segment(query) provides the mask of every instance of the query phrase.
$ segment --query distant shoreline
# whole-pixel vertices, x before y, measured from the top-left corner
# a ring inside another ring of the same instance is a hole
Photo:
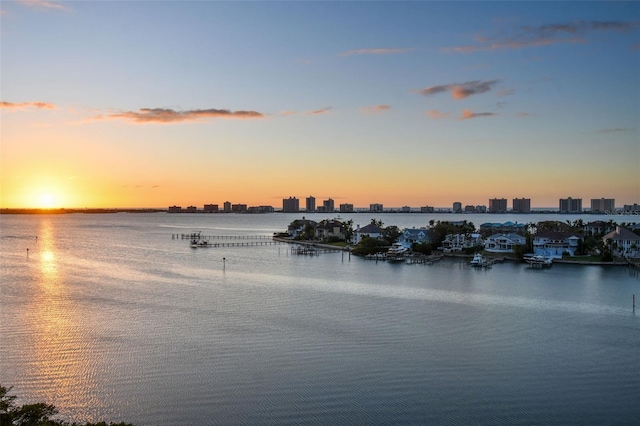
[[[512,211],[502,212],[489,212],[485,213],[469,212],[455,213],[450,210],[442,209],[436,210],[432,212],[410,211],[409,212],[398,209],[390,209],[379,212],[372,212],[368,210],[359,210],[351,212],[308,212],[304,211],[292,212],[285,212],[280,210],[276,210],[272,212],[249,212],[245,211],[235,212],[215,211],[217,212],[206,212],[202,210],[193,211],[170,212],[165,208],[56,208],[52,209],[30,208],[4,208],[0,210],[0,214],[74,214],[78,213],[93,214],[134,213],[164,213],[185,215],[192,214],[227,214],[231,213],[242,214],[294,213],[303,214],[322,214],[326,215],[331,214],[337,215],[346,214],[418,214],[423,215],[446,214],[461,214],[476,217],[486,215],[510,215],[512,214],[520,216],[547,214],[551,215],[555,214],[564,215],[589,215],[600,216],[604,215],[615,216],[640,216],[637,214],[620,212],[616,213],[594,212],[588,211],[578,212],[562,212],[548,208],[532,210],[529,212],[516,212]]]

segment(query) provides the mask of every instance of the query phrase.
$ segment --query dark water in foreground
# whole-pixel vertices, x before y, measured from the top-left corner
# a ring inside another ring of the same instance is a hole
[[[172,234],[197,230],[213,235],[267,235],[283,229],[294,217],[286,216],[119,214],[115,215],[2,216],[1,240],[0,382],[28,401],[52,402],[71,420],[129,421],[141,425],[262,424],[639,424],[640,416],[640,312],[632,313],[631,296],[640,297],[640,279],[624,267],[583,267],[555,265],[549,270],[531,270],[520,264],[501,263],[488,270],[470,269],[466,260],[446,260],[432,266],[377,263],[343,255],[291,256],[286,245],[190,250],[186,241],[170,239]]]

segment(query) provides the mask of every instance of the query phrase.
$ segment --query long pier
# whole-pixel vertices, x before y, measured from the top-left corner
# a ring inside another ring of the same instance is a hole
[[[198,239],[206,241],[221,239],[244,240],[271,240],[273,236],[265,235],[239,235],[235,236],[229,235],[203,235],[200,233],[191,233],[189,234],[172,234],[172,239]]]
[[[286,244],[278,241],[254,241],[252,242],[207,242],[206,245],[200,245],[197,247],[210,247],[214,248],[221,247],[245,247],[258,246],[271,245],[275,245]]]

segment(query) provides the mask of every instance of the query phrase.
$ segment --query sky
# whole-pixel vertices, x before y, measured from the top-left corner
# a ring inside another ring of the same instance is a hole
[[[420,206],[486,205],[493,198],[530,198],[533,207],[557,207],[559,198],[582,198],[586,208],[592,198],[615,198],[617,207],[640,202],[640,2],[496,2],[364,2],[70,1],[3,1],[0,5],[0,208],[140,208],[232,203],[282,207],[282,198],[312,196],[362,208],[378,202],[387,207]]]

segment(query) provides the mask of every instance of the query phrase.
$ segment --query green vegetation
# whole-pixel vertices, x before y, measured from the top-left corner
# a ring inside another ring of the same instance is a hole
[[[108,423],[103,422],[95,423],[71,423],[51,418],[59,413],[55,406],[41,402],[39,403],[19,405],[16,402],[17,397],[9,394],[11,387],[7,388],[0,384],[0,426],[104,426],[133,426],[132,424],[126,423]]]
[[[369,237],[363,237],[361,241],[356,245],[352,252],[355,256],[365,256],[367,255],[385,251],[391,244],[387,241]]]

